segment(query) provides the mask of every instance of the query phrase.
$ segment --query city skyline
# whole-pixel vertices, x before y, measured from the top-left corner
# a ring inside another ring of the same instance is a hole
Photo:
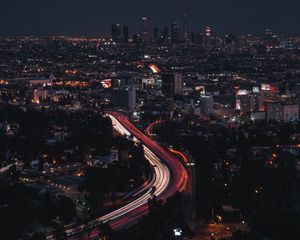
[[[0,240],[245,240],[294,240],[300,237],[300,137],[300,30],[298,26],[300,1],[291,0],[281,3],[277,0],[252,1],[220,0],[185,1],[171,0],[157,1],[44,0],[2,0],[0,21]]]
[[[131,33],[139,32],[140,28],[139,24],[142,17],[147,17],[149,20],[149,28],[169,26],[171,22],[176,21],[182,26],[184,21],[184,14],[189,27],[190,32],[194,30],[198,31],[210,25],[216,33],[221,34],[229,33],[238,34],[247,33],[262,34],[265,28],[269,28],[279,34],[296,36],[294,35],[300,35],[300,31],[294,27],[292,23],[299,22],[300,17],[297,13],[300,4],[293,0],[287,0],[283,6],[279,1],[273,1],[267,0],[262,3],[257,0],[252,1],[251,5],[232,0],[226,2],[210,1],[204,1],[196,3],[190,3],[175,1],[167,1],[161,2],[154,0],[149,4],[140,3],[134,0],[124,2],[118,1],[100,2],[93,0],[83,3],[79,0],[61,2],[56,0],[47,2],[41,4],[36,0],[30,0],[26,2],[4,0],[2,4],[4,11],[0,17],[0,36],[9,36],[32,35],[42,36],[49,35],[79,35],[108,36],[110,33],[110,23],[119,23],[128,25]]]

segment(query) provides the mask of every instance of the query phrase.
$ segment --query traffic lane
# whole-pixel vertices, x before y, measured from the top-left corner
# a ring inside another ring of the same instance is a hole
[[[126,116],[117,112],[110,112],[111,115],[115,117],[118,121],[122,123],[127,130],[132,133],[132,135],[136,137],[137,139],[141,141],[147,146],[161,159],[167,164],[171,171],[172,179],[173,180],[175,184],[172,184],[170,190],[161,197],[166,198],[171,196],[177,191],[183,191],[187,182],[188,175],[186,170],[184,166],[181,164],[179,160],[164,149],[158,145],[155,141],[146,136],[139,130],[128,120]],[[179,188],[178,183],[182,181],[183,185]]]

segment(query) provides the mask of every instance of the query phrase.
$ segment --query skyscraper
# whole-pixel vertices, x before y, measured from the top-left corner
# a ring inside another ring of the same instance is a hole
[[[182,93],[182,75],[183,74],[175,72],[177,73],[171,73],[163,74],[162,77],[162,93],[167,97],[173,97],[176,95],[181,95]]]
[[[143,19],[142,17],[141,26],[141,37],[144,42],[147,42],[149,40],[148,25],[148,20],[145,16]]]
[[[226,34],[223,39],[223,48],[225,49],[229,49],[233,50],[235,46],[235,37],[231,34]]]
[[[129,37],[129,29],[127,25],[123,25],[123,41],[126,43],[128,43]]]
[[[129,112],[131,113],[135,110],[136,104],[136,88],[132,86],[130,86],[128,90],[128,98]]]
[[[113,100],[114,106],[115,106],[127,109],[131,114],[134,110],[136,106],[136,88],[132,86],[127,87],[129,88],[123,88],[113,89]]]
[[[273,33],[271,29],[265,29],[265,37],[272,37],[273,35]]]
[[[213,114],[213,110],[214,100],[212,96],[210,95],[202,95],[200,98],[200,104],[201,114]]]
[[[205,38],[204,45],[206,46],[203,46],[207,49],[210,49],[211,45],[211,27],[207,26],[205,30]]]
[[[196,44],[203,45],[203,36],[201,32],[196,32],[192,31],[190,35],[190,39],[193,44]]]
[[[179,28],[177,22],[173,22],[171,26],[171,37],[172,43],[176,43],[179,42]]]
[[[111,32],[112,40],[115,42],[121,42],[121,25],[119,24],[112,24]]]
[[[188,24],[186,20],[186,15],[184,15],[184,34],[183,32],[184,36],[184,40],[185,42],[189,40],[189,37]]]
[[[274,34],[273,33],[271,30],[272,29],[265,29],[264,40],[265,45],[268,47],[273,47],[279,44],[279,42],[278,37]]]
[[[159,38],[159,28],[157,27],[155,27],[153,31],[153,38],[154,42],[157,42]]]
[[[160,38],[161,42],[163,42],[164,43],[168,41],[169,34],[169,30],[168,27],[166,27],[162,30]]]

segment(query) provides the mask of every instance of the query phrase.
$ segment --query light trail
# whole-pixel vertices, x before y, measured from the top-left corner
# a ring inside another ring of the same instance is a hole
[[[144,150],[145,157],[153,168],[154,171],[153,178],[148,185],[144,187],[144,194],[131,202],[122,207],[94,220],[89,222],[89,225],[94,226],[102,222],[108,222],[114,230],[115,229],[127,226],[146,214],[148,211],[148,199],[152,197],[152,187],[155,186],[155,194],[159,200],[160,199],[165,200],[178,191],[181,192],[185,190],[187,183],[187,171],[177,158],[162,148],[131,124],[125,116],[116,112],[109,112],[108,115],[112,121],[114,129],[123,135],[132,136],[134,141],[142,143]],[[65,227],[67,236],[69,237],[80,233],[86,230],[86,225],[75,226],[75,224],[70,224]],[[49,234],[47,239],[54,239],[53,234]]]

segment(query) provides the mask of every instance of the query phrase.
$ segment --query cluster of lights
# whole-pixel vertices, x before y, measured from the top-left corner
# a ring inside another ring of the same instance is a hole
[[[52,186],[59,188],[66,191],[66,190],[70,190],[70,188],[62,185],[61,184],[57,184],[51,183]]]
[[[56,82],[55,85],[60,86],[75,87],[89,87],[90,85],[90,83],[82,81],[67,81],[65,82]]]
[[[65,74],[76,74],[77,72],[77,70],[65,70]]]

